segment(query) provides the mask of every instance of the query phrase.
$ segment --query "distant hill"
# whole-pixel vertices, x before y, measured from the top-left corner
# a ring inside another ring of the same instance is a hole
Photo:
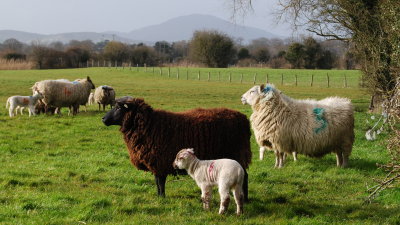
[[[111,34],[104,33],[88,32],[74,32],[68,33],[52,34],[48,35],[32,33],[19,31],[9,30],[0,30],[0,42],[5,42],[3,41],[12,38],[14,38],[22,42],[29,44],[33,42],[37,42],[47,44],[52,42],[59,41],[65,43],[67,43],[72,40],[76,40],[80,41],[87,40],[91,40],[96,43],[101,41],[108,40],[116,40],[129,43],[133,42],[132,40],[115,35]]]
[[[191,15],[177,17],[160,24],[140,28],[127,33],[114,31],[110,31],[101,33],[93,32],[77,32],[54,34],[47,35],[11,30],[0,30],[0,43],[10,38],[14,38],[25,43],[38,42],[46,44],[57,41],[66,43],[72,40],[76,40],[80,41],[87,40],[91,40],[94,42],[98,42],[106,40],[115,40],[127,43],[137,43],[142,42],[149,43],[153,43],[157,41],[166,41],[171,42],[185,40],[190,40],[195,30],[216,30],[225,33],[235,39],[242,38],[244,42],[263,37],[266,38],[284,38],[261,29],[251,27],[236,25],[232,23],[214,16],[206,15],[195,14]]]
[[[170,42],[184,40],[190,40],[195,30],[215,30],[220,31],[234,38],[243,38],[244,41],[248,41],[263,37],[266,38],[282,38],[282,37],[260,29],[251,27],[237,25],[214,16],[206,15],[195,14],[191,15],[177,17],[160,24],[146,27],[132,31],[126,34],[122,33],[118,33],[118,35],[135,40],[144,40],[153,42],[163,40]]]

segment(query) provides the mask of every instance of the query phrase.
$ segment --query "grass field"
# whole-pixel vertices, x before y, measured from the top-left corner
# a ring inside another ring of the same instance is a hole
[[[0,224],[400,224],[399,212],[400,190],[394,189],[383,192],[372,204],[364,204],[364,199],[368,195],[367,188],[375,184],[373,180],[382,178],[387,174],[376,167],[376,163],[384,163],[389,159],[385,147],[385,135],[380,136],[376,142],[366,142],[364,135],[369,126],[366,122],[369,97],[364,90],[357,88],[359,72],[355,71],[329,71],[332,80],[337,79],[341,83],[328,88],[324,86],[327,71],[287,70],[231,69],[236,74],[248,72],[242,85],[236,75],[231,83],[214,79],[197,81],[195,72],[193,78],[188,80],[163,74],[125,69],[92,68],[86,69],[52,70],[0,71],[0,102],[4,103],[10,95],[31,95],[30,87],[38,80],[64,78],[72,80],[90,75],[96,86],[106,84],[115,87],[118,96],[130,95],[143,98],[155,108],[177,111],[198,107],[226,107],[238,110],[250,116],[251,108],[240,103],[240,96],[253,85],[253,73],[257,72],[261,76],[257,83],[266,82],[260,74],[271,73],[273,83],[288,95],[297,98],[321,98],[332,95],[350,97],[356,106],[356,137],[349,168],[343,169],[335,168],[335,155],[331,154],[321,159],[313,159],[300,156],[298,162],[293,162],[290,157],[284,169],[274,169],[274,156],[269,152],[263,162],[258,159],[258,148],[252,136],[253,161],[249,170],[249,190],[250,202],[244,206],[245,214],[239,217],[234,215],[235,207],[232,201],[227,215],[218,215],[218,195],[215,188],[211,211],[203,211],[200,200],[200,190],[189,176],[168,177],[166,187],[166,199],[157,197],[153,176],[149,173],[136,170],[130,163],[125,145],[117,126],[105,127],[100,120],[105,112],[97,112],[97,106],[90,106],[88,112],[82,112],[74,117],[66,115],[66,111],[60,116],[48,116],[44,115],[28,118],[27,114],[10,119],[5,107],[0,107]],[[308,81],[295,86],[293,82],[280,86],[281,73],[288,77],[297,74],[307,77],[314,73],[315,85],[310,87]],[[342,88],[344,73],[348,77],[349,88]],[[227,74],[227,70],[214,69],[213,73]],[[205,75],[208,69],[200,69]]]

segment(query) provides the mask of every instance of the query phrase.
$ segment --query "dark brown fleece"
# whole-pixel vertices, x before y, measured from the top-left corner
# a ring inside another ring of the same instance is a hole
[[[172,164],[178,151],[184,148],[193,148],[197,157],[202,160],[228,158],[238,161],[246,170],[251,162],[250,135],[251,135],[249,122],[246,116],[239,112],[223,108],[205,109],[200,108],[178,113],[169,112],[161,110],[154,110],[141,99],[128,99],[124,101],[129,107],[130,111],[126,113],[120,130],[124,135],[124,139],[128,148],[132,164],[139,169],[152,172],[155,176],[161,176],[171,174],[175,174]]]

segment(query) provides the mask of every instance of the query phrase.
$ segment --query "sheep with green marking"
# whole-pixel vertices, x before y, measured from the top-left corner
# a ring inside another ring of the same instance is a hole
[[[276,159],[275,167],[281,168],[284,164],[284,153],[290,154],[294,152],[312,157],[321,157],[332,152],[336,153],[337,166],[345,168],[348,164],[348,160],[351,153],[354,140],[354,117],[353,107],[350,100],[346,98],[334,97],[329,97],[318,101],[310,99],[302,100],[295,100],[285,95],[271,84],[255,86],[242,95],[241,100],[243,104],[248,104],[252,106],[253,112],[250,118],[257,143],[262,147],[266,147],[275,151]]]

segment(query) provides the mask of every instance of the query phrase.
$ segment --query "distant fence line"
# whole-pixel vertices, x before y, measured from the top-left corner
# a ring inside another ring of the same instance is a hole
[[[119,69],[156,74],[170,78],[191,80],[208,81],[218,81],[248,83],[273,83],[282,85],[299,86],[311,86],[309,87],[317,86],[321,87],[321,85],[325,87],[344,87],[342,88],[364,86],[360,81],[359,76],[353,77],[349,77],[345,71],[341,74],[339,70],[331,71],[327,71],[322,77],[320,72],[318,75],[312,73],[307,75],[278,73],[269,73],[267,70],[265,73],[255,72],[251,73],[251,74],[238,71],[225,71],[225,73],[221,73],[221,71],[204,71],[208,69],[201,68],[175,67],[156,67],[136,64],[123,62],[97,61],[92,60],[87,62],[87,67],[102,67]]]

